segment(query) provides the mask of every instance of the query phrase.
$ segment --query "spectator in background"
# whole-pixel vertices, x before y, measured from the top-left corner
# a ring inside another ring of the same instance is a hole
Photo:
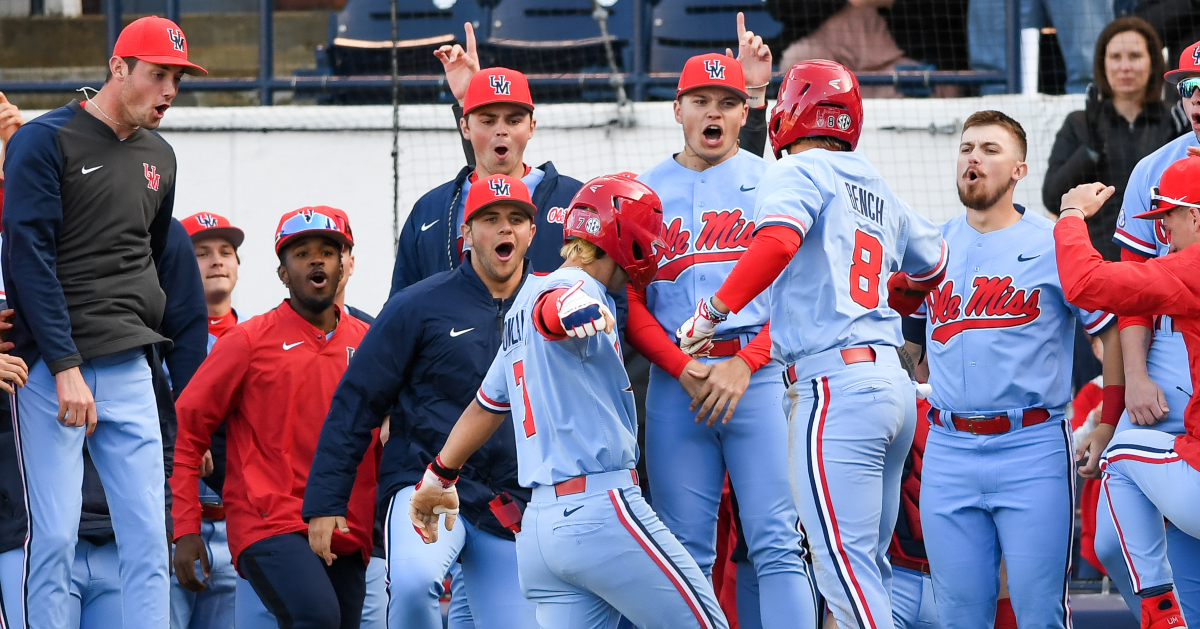
[[[1170,107],[1161,100],[1165,62],[1161,55],[1162,43],[1150,25],[1138,17],[1122,17],[1106,25],[1095,44],[1094,66],[1095,84],[1088,91],[1085,110],[1070,113],[1056,136],[1043,186],[1043,201],[1047,209],[1057,215],[1063,193],[1080,184],[1096,181],[1115,186],[1117,191],[1087,223],[1092,244],[1108,261],[1119,261],[1121,250],[1112,240],[1126,184],[1133,169],[1139,161],[1185,131],[1187,124],[1181,109]]]
[[[1066,69],[1066,93],[1082,93],[1092,80],[1093,46],[1102,30],[1113,18],[1113,0],[1021,0],[1021,28],[1040,28],[1047,25],[1054,25]],[[1005,0],[970,0],[968,12],[968,35],[971,69],[977,71],[1005,71],[1007,55],[1006,37]],[[994,84],[981,87],[981,94],[1004,93],[1005,86]]]
[[[967,0],[764,0],[767,11],[784,26],[779,39],[783,51],[779,68],[784,69],[807,59],[828,59],[842,64],[855,72],[891,72],[898,66],[928,64],[939,70],[967,69],[965,22]],[[864,97],[897,97],[899,93],[891,86],[861,86]],[[938,93],[945,96],[953,95],[953,90],[942,88]]]

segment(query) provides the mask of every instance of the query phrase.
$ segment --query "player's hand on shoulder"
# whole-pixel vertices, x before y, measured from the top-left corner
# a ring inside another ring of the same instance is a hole
[[[423,477],[418,483],[410,500],[409,511],[410,520],[426,544],[435,543],[438,538],[438,517],[445,513],[445,522],[446,530],[453,530],[459,509],[459,499],[454,481],[449,481],[438,476],[431,468],[427,468]]]
[[[557,298],[556,303],[558,317],[567,336],[575,338],[581,338],[593,336],[600,332],[611,333],[615,327],[615,318],[606,306],[583,290],[584,281],[580,280]]]
[[[318,516],[309,519],[309,532],[308,536],[311,550],[329,566],[338,558],[332,553],[331,548],[332,537],[336,533],[349,536],[350,530],[347,525],[345,516]]]
[[[1136,425],[1145,426],[1151,426],[1162,420],[1168,415],[1169,409],[1165,395],[1161,388],[1146,375],[1138,375],[1126,374],[1126,389],[1125,393],[1126,407],[1131,422]]]
[[[442,62],[449,88],[456,99],[462,106],[471,79],[475,73],[480,72],[480,65],[473,28],[470,23],[464,23],[466,50],[460,44],[444,45],[435,50],[434,55]]]
[[[1089,183],[1079,185],[1065,193],[1062,197],[1060,208],[1060,212],[1070,209],[1080,210],[1088,218],[1092,217],[1116,191],[1115,187],[1105,185],[1101,183]]]
[[[206,590],[207,586],[204,581],[210,577],[210,566],[207,549],[202,538],[199,534],[182,535],[176,542],[173,561],[173,565],[176,577],[181,586],[190,591],[198,593]],[[195,564],[198,560],[200,563],[203,579],[195,573]]]
[[[693,356],[707,356],[713,345],[711,340],[715,332],[716,326],[721,320],[709,305],[707,300],[702,299],[698,303],[692,316],[681,325],[676,332],[676,336],[679,340],[681,349],[686,353]]]
[[[1102,476],[1099,464],[1104,452],[1107,448],[1115,432],[1115,427],[1110,424],[1099,423],[1081,440],[1076,452],[1076,459],[1078,466],[1078,472],[1080,476],[1090,479],[1098,479]]]

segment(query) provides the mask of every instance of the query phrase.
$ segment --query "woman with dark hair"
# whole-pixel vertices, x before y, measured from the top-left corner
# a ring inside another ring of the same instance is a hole
[[[1087,223],[1092,244],[1108,261],[1120,260],[1120,250],[1112,241],[1126,183],[1135,165],[1143,158],[1188,129],[1186,118],[1178,107],[1173,108],[1162,102],[1164,64],[1161,40],[1148,23],[1138,17],[1122,17],[1108,24],[1097,39],[1094,57],[1094,84],[1088,87],[1085,110],[1069,114],[1057,135],[1043,187],[1043,200],[1047,209],[1057,215],[1062,195],[1077,185],[1097,181],[1117,187],[1117,191]]]

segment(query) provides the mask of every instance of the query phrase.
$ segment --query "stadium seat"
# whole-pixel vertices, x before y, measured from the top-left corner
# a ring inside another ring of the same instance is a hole
[[[767,13],[762,2],[750,0],[661,0],[654,8],[652,21],[649,72],[679,73],[688,57],[709,52],[723,52],[727,48],[737,49],[735,17],[739,11],[745,14],[747,28],[765,39],[776,37],[783,27]]]

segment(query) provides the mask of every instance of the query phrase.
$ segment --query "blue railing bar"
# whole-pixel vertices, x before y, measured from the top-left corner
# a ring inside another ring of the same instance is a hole
[[[107,45],[108,55],[110,58],[116,42],[123,27],[122,16],[122,0],[105,0],[106,25]],[[107,58],[104,63],[107,67]]]
[[[633,0],[632,9],[634,14],[633,29],[632,56],[633,60],[632,89],[634,101],[645,101],[645,59],[643,53],[643,31],[644,27],[643,16],[645,9],[643,0]]]
[[[273,91],[271,87],[271,83],[274,77],[273,52],[273,13],[272,0],[260,0],[259,37],[259,67],[258,76],[260,105],[273,105]]]
[[[180,22],[180,0],[165,0],[165,17],[179,25]]]
[[[1021,79],[1021,27],[1020,0],[1005,0],[1006,67],[1006,73],[1007,93],[1015,94],[1022,92]]]

